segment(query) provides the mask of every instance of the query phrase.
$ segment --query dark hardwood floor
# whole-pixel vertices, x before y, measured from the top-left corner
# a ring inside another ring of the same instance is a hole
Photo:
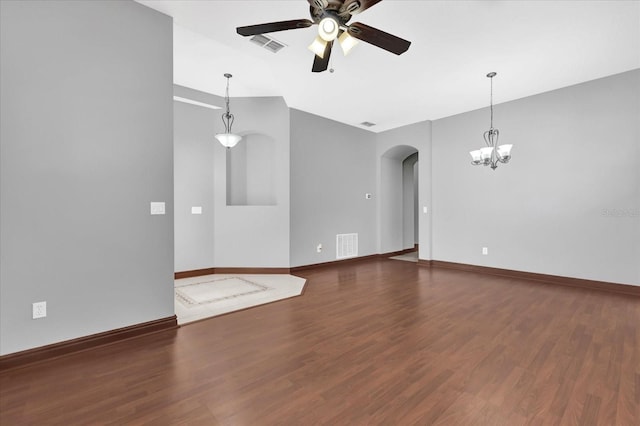
[[[445,269],[419,267],[415,263],[390,260],[372,260],[309,270],[300,274],[309,280],[303,296],[183,326],[176,331],[162,332],[0,373],[0,425],[152,424],[157,425],[498,425],[640,425],[640,298]]]

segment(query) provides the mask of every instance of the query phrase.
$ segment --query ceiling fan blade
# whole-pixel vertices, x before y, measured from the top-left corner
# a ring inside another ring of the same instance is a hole
[[[321,72],[326,71],[328,67],[331,50],[333,43],[333,41],[326,43],[325,47],[324,54],[323,58],[322,58],[314,54],[314,60],[312,68],[312,72]]]
[[[350,25],[348,29],[348,34],[358,39],[393,53],[399,55],[407,51],[411,43],[411,42],[372,27],[357,22]]]
[[[292,20],[275,22],[241,27],[237,27],[237,33],[243,36],[248,36],[268,33],[280,31],[310,27],[314,23],[307,19],[299,19],[297,20]]]
[[[356,14],[360,13],[378,3],[383,0],[345,0],[340,10],[343,12],[345,11],[351,14]]]

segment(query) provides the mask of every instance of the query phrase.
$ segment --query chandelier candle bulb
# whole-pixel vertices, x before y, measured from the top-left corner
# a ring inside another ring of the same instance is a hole
[[[493,150],[493,147],[485,147],[480,149],[481,159],[483,160],[487,160],[491,158]]]
[[[481,162],[481,151],[479,150],[473,150],[475,151],[471,151],[470,154],[471,155],[473,164],[480,164]]]
[[[502,158],[505,163],[510,159],[510,152],[513,145],[511,144],[506,144],[498,147],[498,155]]]

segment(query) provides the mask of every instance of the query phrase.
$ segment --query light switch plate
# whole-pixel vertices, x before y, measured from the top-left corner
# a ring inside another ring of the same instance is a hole
[[[151,202],[150,205],[150,214],[153,215],[164,215],[165,213],[165,203],[163,202]]]
[[[200,206],[192,206],[191,209],[191,213],[195,215],[199,215],[202,214],[202,207]]]

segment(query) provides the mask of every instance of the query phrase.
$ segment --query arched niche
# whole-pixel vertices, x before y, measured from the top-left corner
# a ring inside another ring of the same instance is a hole
[[[235,206],[250,205],[256,206],[277,205],[276,188],[276,141],[270,136],[259,133],[244,135],[242,140],[233,148],[226,150],[226,204]]]

